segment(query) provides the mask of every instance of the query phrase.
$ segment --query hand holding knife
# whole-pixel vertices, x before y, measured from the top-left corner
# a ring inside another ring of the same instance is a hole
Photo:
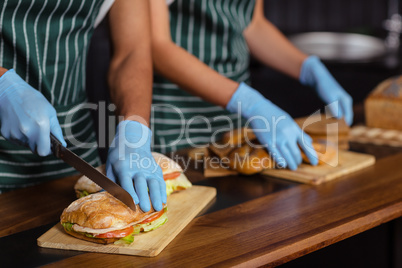
[[[54,155],[65,162],[70,165],[93,181],[112,195],[121,201],[133,210],[136,211],[136,206],[131,195],[125,190],[117,184],[108,178],[84,160],[62,145],[58,139],[52,134],[50,134],[51,144],[51,148]]]

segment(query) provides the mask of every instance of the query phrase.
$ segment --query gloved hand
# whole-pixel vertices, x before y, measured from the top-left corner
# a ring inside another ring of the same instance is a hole
[[[352,107],[353,101],[350,95],[340,86],[317,56],[310,56],[303,61],[299,81],[304,85],[314,87],[318,95],[329,107],[331,114],[337,118],[341,118],[344,117],[346,123],[350,126],[353,121],[353,111]],[[338,106],[335,102],[338,101]]]
[[[160,211],[163,207],[162,203],[166,203],[167,199],[166,190],[166,186],[161,169],[154,159],[151,153],[151,141],[152,133],[150,129],[144,125],[135,121],[126,120],[118,123],[116,134],[112,143],[109,149],[106,167],[107,177],[115,182],[119,183],[133,198],[135,203],[140,205],[140,208],[145,212],[150,211],[150,198],[154,209]]]
[[[51,154],[50,132],[65,146],[67,145],[63,137],[61,128],[58,121],[56,112],[54,108],[41,93],[33,88],[27,83],[11,69],[5,73],[0,78],[0,109],[1,133],[6,139],[29,147],[33,152],[37,152],[41,156],[46,156]]]
[[[264,97],[259,92],[242,82],[231,98],[226,108],[233,113],[241,113],[242,116],[247,119],[259,141],[267,148],[272,158],[282,167],[288,167],[294,171],[302,161],[301,151],[298,146],[300,146],[312,164],[316,165],[318,161],[317,155],[312,145],[312,139],[300,129],[300,128],[289,115]]]

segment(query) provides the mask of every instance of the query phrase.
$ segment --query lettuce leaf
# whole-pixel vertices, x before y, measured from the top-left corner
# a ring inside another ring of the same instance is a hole
[[[73,224],[68,222],[64,222],[63,224],[62,222],[62,226],[68,231],[72,231],[72,228]]]
[[[166,210],[167,212],[167,208],[165,208],[165,213],[157,219],[155,221],[147,223],[141,224],[136,225],[144,232],[148,232],[154,230],[159,227],[166,223],[167,221],[168,220]]]
[[[185,189],[191,187],[192,185],[191,183],[184,174],[181,174],[180,176],[175,179],[171,180],[167,180],[165,181],[166,185],[166,191],[168,196],[179,189]]]
[[[134,236],[140,232],[140,228],[138,226],[134,226],[134,231],[129,235],[125,237],[121,238],[113,243],[116,245],[128,245],[134,242]]]

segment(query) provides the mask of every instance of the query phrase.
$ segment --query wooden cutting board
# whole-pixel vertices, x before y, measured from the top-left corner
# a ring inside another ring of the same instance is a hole
[[[375,157],[371,155],[347,151],[339,151],[337,159],[329,164],[323,164],[316,166],[305,164],[301,164],[295,172],[288,169],[268,169],[262,172],[264,174],[298,182],[316,185],[343,176],[372,165],[375,163]]]
[[[186,226],[216,195],[216,189],[212,187],[200,186],[192,186],[191,188],[175,193],[169,196],[167,202],[168,210],[167,214],[168,220],[163,226],[153,231],[135,236],[135,241],[130,245],[125,246],[119,245],[104,245],[78,239],[65,233],[63,228],[60,223],[57,224],[36,240],[38,245],[47,248],[51,248],[95,252],[132,255],[151,257],[157,256]]]

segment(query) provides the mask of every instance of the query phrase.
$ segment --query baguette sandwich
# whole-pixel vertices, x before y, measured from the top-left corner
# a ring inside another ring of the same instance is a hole
[[[100,192],[103,189],[99,185],[94,182],[87,177],[86,176],[82,176],[76,183],[74,186],[74,188],[77,198],[80,198],[88,195],[94,193]],[[106,174],[105,167],[104,165],[101,166],[96,168],[101,172],[101,173]]]
[[[166,190],[168,197],[172,193],[178,191],[184,190],[192,186],[191,182],[187,178],[183,172],[183,170],[179,164],[170,158],[162,154],[155,152],[151,152],[157,164],[161,167],[163,175],[166,185]]]
[[[102,244],[108,244],[112,243],[119,244],[131,244],[134,240],[134,236],[142,231],[147,232],[155,229],[163,225],[167,220],[167,211],[166,204],[161,211],[157,212],[151,208],[150,212],[143,212],[137,204],[136,211],[130,210],[125,204],[106,192],[99,192],[78,199],[71,203],[63,212],[60,218],[61,223],[67,233],[73,236],[84,240]]]
[[[152,154],[157,164],[161,167],[166,185],[167,196],[174,192],[186,189],[192,186],[191,182],[187,178],[184,174],[182,169],[180,165],[170,158],[160,153],[152,152]],[[85,176],[82,176],[77,182],[74,186],[77,198],[83,197],[93,193],[99,192],[103,189],[91,180]],[[104,165],[97,168],[97,169],[104,174],[106,174],[105,167]]]

